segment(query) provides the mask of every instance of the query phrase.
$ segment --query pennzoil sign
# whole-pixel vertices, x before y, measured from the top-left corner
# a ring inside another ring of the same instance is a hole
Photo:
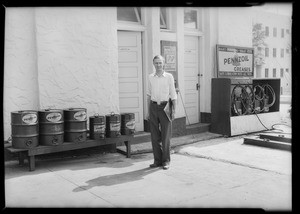
[[[217,52],[217,71],[218,77],[253,77],[254,73],[253,71],[254,65],[254,48],[240,47],[234,46],[218,45],[216,46]]]

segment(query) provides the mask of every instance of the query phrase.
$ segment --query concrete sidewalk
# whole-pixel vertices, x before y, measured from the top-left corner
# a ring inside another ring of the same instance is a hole
[[[291,152],[252,146],[243,144],[243,136],[231,138],[218,138],[201,141],[186,145],[179,145],[173,148],[174,152],[171,156],[171,166],[169,170],[164,170],[160,168],[152,169],[148,167],[153,161],[153,154],[149,152],[132,155],[132,158],[127,158],[123,155],[118,153],[111,153],[99,155],[94,154],[90,156],[79,156],[71,158],[40,160],[36,162],[36,171],[29,172],[27,166],[19,166],[17,161],[9,161],[5,163],[5,198],[7,207],[135,207],[208,208],[260,208],[268,211],[275,210],[285,210],[290,211],[292,207]]]

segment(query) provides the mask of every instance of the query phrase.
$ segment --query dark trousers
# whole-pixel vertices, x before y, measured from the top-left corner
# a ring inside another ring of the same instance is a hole
[[[172,122],[168,120],[167,116],[163,110],[166,104],[157,105],[156,103],[151,102],[150,107],[150,125],[151,137],[154,159],[154,163],[160,164],[169,163],[170,163],[170,141],[172,129]]]

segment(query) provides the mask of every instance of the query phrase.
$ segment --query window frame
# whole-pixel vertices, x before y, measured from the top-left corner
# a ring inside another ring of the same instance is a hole
[[[284,69],[282,67],[280,70],[280,77],[283,78],[284,74]]]
[[[137,22],[129,21],[122,20],[118,20],[118,19],[117,17],[117,22],[123,24],[131,25],[135,25],[139,26],[143,25],[142,14],[142,8],[140,7],[139,6],[141,14],[138,13],[138,7],[132,7],[134,10],[135,15],[137,19]],[[124,8],[122,7],[116,7],[117,11],[118,14],[118,8]]]
[[[269,48],[267,46],[265,49],[265,57],[269,57]]]
[[[278,69],[274,68],[273,69],[273,78],[276,78],[277,73],[276,75],[277,71],[276,70]]]
[[[269,68],[265,68],[265,78],[268,78],[269,76]]]
[[[269,26],[265,26],[265,36],[268,37],[269,37]]]
[[[282,59],[283,57],[284,59],[284,49],[282,47],[280,55]]]
[[[173,30],[172,21],[171,14],[172,16],[172,10],[168,7],[160,7],[159,10],[160,10],[159,14],[160,18],[159,23],[161,32],[162,31],[171,31]],[[166,15],[165,13],[166,17],[166,20],[164,20],[164,19],[161,8],[165,8],[166,10]],[[161,20],[163,23],[163,25],[160,24]]]
[[[281,32],[281,38],[284,38],[284,29],[282,27]]]
[[[277,28],[275,26],[273,29],[273,37],[277,37]]]
[[[273,48],[273,58],[276,58],[277,56],[277,49],[275,48]]]

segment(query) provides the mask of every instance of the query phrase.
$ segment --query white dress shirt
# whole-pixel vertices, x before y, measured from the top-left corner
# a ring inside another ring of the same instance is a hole
[[[168,101],[170,97],[171,99],[172,100],[177,99],[177,96],[174,84],[174,78],[172,74],[164,71],[161,76],[157,76],[156,71],[149,75],[148,86],[147,95],[151,96],[151,100],[156,102],[159,104],[164,101]]]

